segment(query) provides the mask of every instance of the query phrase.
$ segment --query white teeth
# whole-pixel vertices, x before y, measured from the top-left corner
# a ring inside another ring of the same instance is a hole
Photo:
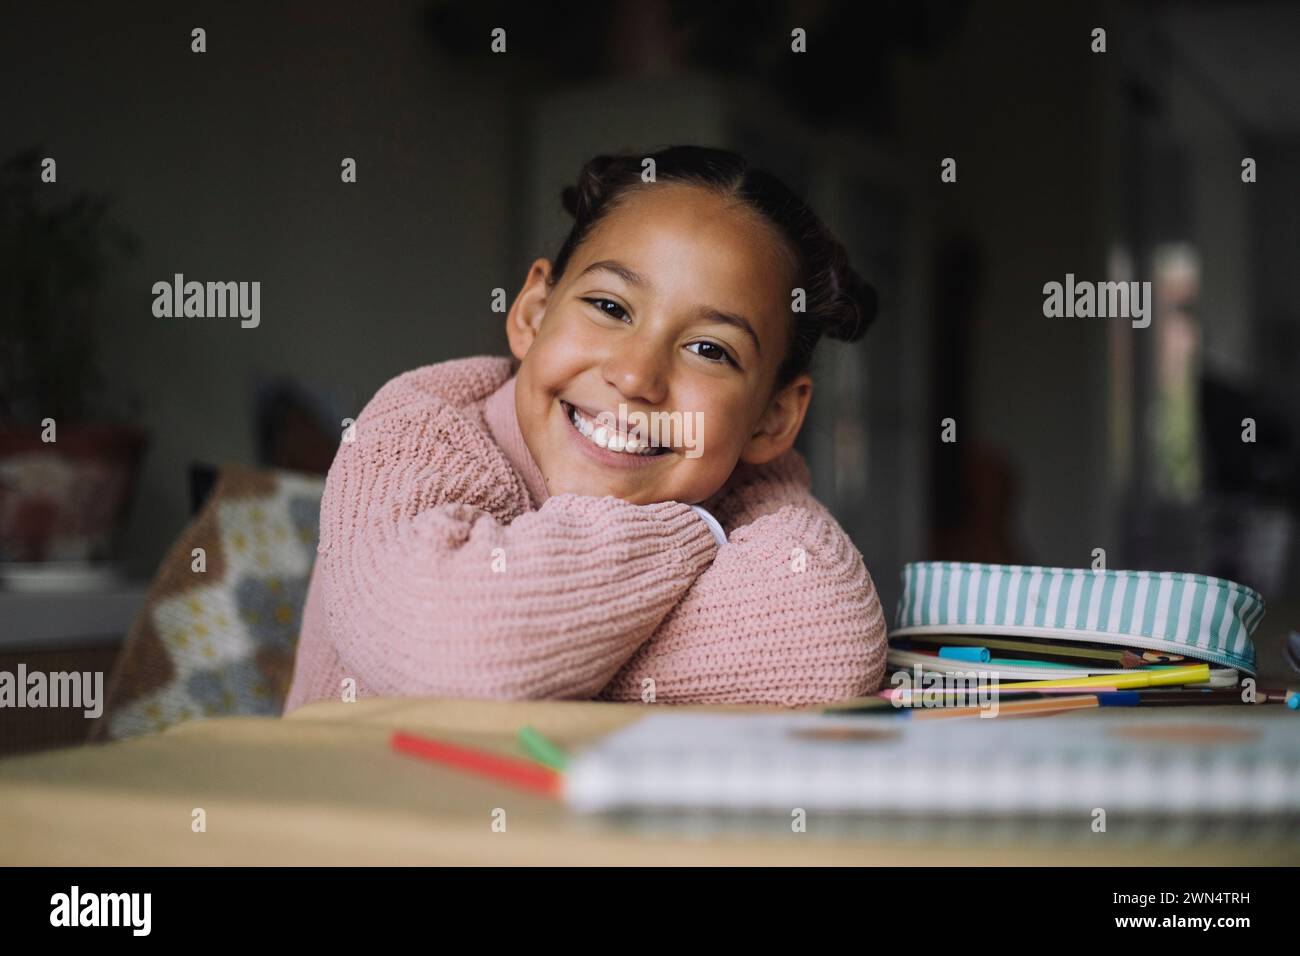
[[[617,453],[641,455],[652,455],[656,452],[655,448],[635,435],[625,435],[604,425],[597,425],[573,407],[569,405],[569,418],[576,430],[594,444]]]

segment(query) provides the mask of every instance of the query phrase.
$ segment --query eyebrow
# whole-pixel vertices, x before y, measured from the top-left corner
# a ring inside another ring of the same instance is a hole
[[[615,260],[601,260],[591,264],[580,273],[580,277],[596,271],[606,271],[614,274],[630,285],[649,289],[653,286],[647,278]]]
[[[648,278],[615,260],[600,260],[589,265],[580,273],[579,277],[598,271],[605,271],[614,274],[628,284],[639,288],[652,289],[653,285]],[[743,316],[709,307],[704,307],[701,311],[702,318],[710,322],[730,325],[743,331],[753,342],[756,352],[761,353],[761,344],[752,324]]]
[[[709,307],[705,307],[701,314],[707,321],[731,325],[743,331],[752,339],[756,352],[761,354],[761,347],[759,339],[753,328],[752,324],[743,316],[725,312]]]

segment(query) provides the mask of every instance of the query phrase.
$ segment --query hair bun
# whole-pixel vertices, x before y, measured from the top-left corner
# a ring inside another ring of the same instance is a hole
[[[845,264],[832,273],[831,279],[835,291],[834,312],[831,321],[827,323],[824,334],[833,339],[846,342],[855,342],[862,338],[876,319],[879,303],[878,294],[874,286],[864,280],[850,267]]]
[[[561,194],[561,200],[563,208],[572,216],[577,217],[578,191],[573,185],[563,187]]]
[[[619,162],[619,156],[599,155],[585,163],[579,173],[577,186],[565,186],[560,196],[564,207],[576,220],[583,221],[601,204],[606,188],[606,173]]]

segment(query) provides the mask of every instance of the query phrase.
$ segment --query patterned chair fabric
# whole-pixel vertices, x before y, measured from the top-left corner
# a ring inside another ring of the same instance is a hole
[[[90,733],[90,740],[113,740],[154,732],[187,720],[220,715],[279,715],[290,681],[308,580],[316,553],[324,478],[283,471],[263,471],[236,465],[222,466],[214,491],[161,563],[107,685],[105,712]]]

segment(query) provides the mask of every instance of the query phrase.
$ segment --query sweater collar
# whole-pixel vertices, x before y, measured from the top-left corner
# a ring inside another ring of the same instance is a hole
[[[510,463],[523,478],[534,508],[539,507],[549,496],[544,477],[528,449],[518,424],[515,401],[516,389],[516,379],[513,375],[491,395],[487,399],[484,406],[484,416],[491,435]]]

